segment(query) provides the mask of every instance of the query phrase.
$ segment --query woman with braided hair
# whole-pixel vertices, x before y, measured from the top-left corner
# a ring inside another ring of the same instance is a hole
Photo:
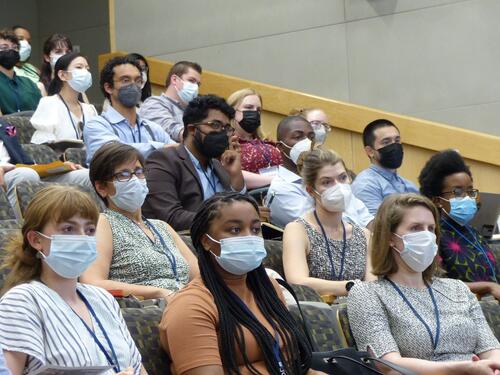
[[[198,262],[201,276],[191,282],[173,298],[167,307],[160,325],[160,333],[162,345],[172,359],[172,373],[177,374],[193,375],[254,374],[311,374],[316,372],[309,370],[311,351],[309,343],[286,308],[280,289],[276,282],[268,277],[261,263],[266,254],[261,233],[261,226],[257,205],[253,199],[237,193],[222,193],[214,196],[204,202],[194,219],[191,229],[191,237],[198,256]]]

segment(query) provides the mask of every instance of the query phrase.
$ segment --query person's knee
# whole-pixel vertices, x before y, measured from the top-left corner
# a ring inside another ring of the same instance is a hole
[[[78,169],[80,170],[73,171],[69,173],[69,176],[72,183],[88,186],[92,186],[91,185],[89,177],[89,170],[87,169]]]
[[[37,172],[30,168],[20,167],[19,168],[15,168],[13,171],[9,172],[5,175],[7,181],[8,176],[9,178],[11,173],[15,184],[26,181],[32,182],[36,182],[40,181],[40,178]]]

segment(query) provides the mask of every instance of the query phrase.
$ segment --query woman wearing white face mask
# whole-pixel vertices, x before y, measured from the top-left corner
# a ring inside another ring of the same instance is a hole
[[[162,346],[170,355],[173,361],[171,370],[173,374],[190,374],[217,375],[238,373],[279,374],[303,374],[308,370],[311,357],[311,350],[305,338],[285,306],[278,284],[270,279],[261,263],[266,255],[257,205],[253,199],[236,193],[221,193],[205,201],[195,216],[191,230],[191,237],[197,253],[201,276],[192,281],[187,287],[176,295],[166,309],[160,325],[160,335]],[[310,370],[308,374],[316,373]]]
[[[386,198],[378,210],[374,226],[373,237],[372,270],[380,279],[371,283],[356,283],[349,293],[348,302],[349,322],[359,349],[371,351],[373,355],[422,374],[497,374],[500,369],[500,345],[487,323],[476,298],[462,281],[436,277],[438,269],[437,244],[439,237],[439,217],[437,209],[427,198],[414,194],[395,194]]]
[[[137,375],[146,373],[141,364],[141,357],[128,331],[118,305],[111,295],[102,289],[78,283],[78,277],[96,258],[95,228],[99,214],[96,205],[88,195],[75,188],[66,186],[51,186],[37,193],[26,209],[21,236],[8,244],[6,257],[3,266],[11,270],[4,284],[4,294],[0,300],[0,346],[3,350],[7,366],[13,375],[31,373],[43,366],[79,367],[104,366],[109,369],[105,374]]]
[[[49,90],[49,96],[42,98],[37,108],[30,121],[36,130],[32,137],[32,142],[36,144],[58,142],[62,140],[73,140],[79,142],[82,140],[83,128],[87,120],[98,114],[93,105],[80,102],[79,95],[85,92],[92,84],[92,78],[87,61],[81,54],[72,52],[59,58],[55,66],[55,76],[50,85]]]
[[[149,220],[142,217],[141,207],[148,192],[144,170],[144,161],[142,155],[134,148],[128,145],[114,142],[102,146],[93,157],[89,171],[89,177],[98,195],[102,197],[107,207],[98,222],[96,235],[98,247],[98,256],[96,262],[82,275],[81,280],[87,283],[97,285],[109,290],[119,290],[126,294],[131,294],[148,298],[163,298],[168,301],[170,295],[183,287],[199,272],[195,257],[177,233],[167,224],[159,220]]]
[[[322,295],[346,296],[354,279],[372,279],[370,272],[368,247],[370,231],[343,219],[343,215],[354,198],[349,185],[350,181],[342,159],[336,154],[330,151],[317,149],[305,154],[301,166],[301,172],[305,188],[314,200],[314,207],[312,211],[286,226],[283,238],[283,259],[284,269],[288,282],[310,286]]]

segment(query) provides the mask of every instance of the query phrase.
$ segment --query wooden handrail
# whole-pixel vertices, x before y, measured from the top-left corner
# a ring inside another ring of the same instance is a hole
[[[396,114],[353,104],[320,97],[257,82],[247,80],[209,71],[204,71],[201,93],[216,93],[227,98],[232,92],[247,87],[251,87],[257,90],[263,97],[264,110],[281,115],[287,115],[292,108],[322,108],[327,114],[335,128],[341,129],[361,134],[366,124],[377,118],[386,118],[394,122],[400,130],[405,144],[434,151],[438,151],[451,147],[459,150],[464,157],[476,161],[490,164],[494,166],[500,166],[500,137],[472,131],[439,123]],[[153,84],[164,86],[167,74],[173,63],[153,58],[147,58],[150,66],[150,79]],[[116,56],[127,53],[118,51],[99,56],[99,67],[102,68],[106,61]]]

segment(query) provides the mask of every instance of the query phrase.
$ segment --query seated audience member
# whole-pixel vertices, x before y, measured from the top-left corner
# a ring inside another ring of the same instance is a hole
[[[0,118],[0,183],[6,191],[10,203],[13,208],[17,208],[17,199],[15,187],[20,181],[40,181],[40,177],[36,171],[27,167],[16,167],[16,164],[35,164],[33,160],[23,150],[16,136],[16,130],[14,126],[10,125],[4,120]],[[69,172],[43,178],[43,181],[47,181],[82,185],[92,189],[88,175],[88,170],[83,168],[79,165],[71,162],[64,162],[73,170]],[[21,215],[17,211],[16,215]]]
[[[296,115],[304,117],[311,125],[315,133],[315,144],[318,146],[324,144],[326,140],[327,136],[331,131],[331,125],[329,125],[328,120],[326,113],[322,110],[318,108],[306,108],[292,111],[291,115]]]
[[[477,213],[477,202],[479,202],[479,190],[474,189],[471,171],[459,153],[453,150],[445,150],[432,156],[420,173],[419,180],[421,193],[431,199],[440,211],[440,222],[441,236],[439,244],[439,254],[442,261],[441,265],[448,277],[461,280],[467,284],[473,293],[480,295],[491,293],[496,299],[500,301],[500,287],[498,283],[500,272],[494,254],[480,234],[469,223]]]
[[[236,193],[224,193],[215,195],[203,203],[193,220],[191,236],[197,255],[201,275],[176,295],[166,309],[160,324],[160,336],[162,345],[172,359],[172,373],[177,374],[204,374],[217,375],[238,373],[245,374],[301,374],[307,371],[311,358],[311,350],[306,339],[287,309],[277,281],[270,279],[261,263],[266,255],[257,205],[253,199]]]
[[[36,130],[33,135],[31,141],[37,144],[55,142],[62,140],[82,140],[82,133],[86,122],[89,118],[98,115],[93,105],[80,102],[78,98],[79,94],[84,93],[92,84],[92,78],[87,60],[81,55],[75,52],[71,52],[59,58],[55,66],[55,75],[49,87],[48,96],[41,99],[39,105],[30,120],[32,125]]]
[[[143,157],[134,147],[117,142],[113,142],[105,145],[97,151],[90,165],[89,175],[97,194],[103,198],[107,208],[100,216],[96,230],[98,254],[96,261],[85,271],[80,280],[85,283],[96,285],[109,290],[119,290],[146,298],[165,298],[185,285],[198,271],[195,256],[174,230],[167,224],[158,220],[149,220],[142,217],[141,208],[148,191],[145,178]]]
[[[99,116],[94,117],[87,122],[84,131],[84,139],[87,150],[87,161],[89,165],[95,152],[104,144],[113,141],[118,141],[132,146],[139,150],[145,158],[153,151],[175,143],[159,125],[139,117],[136,112],[136,105],[140,100],[143,81],[139,64],[128,57],[119,56],[108,61],[101,72],[100,83],[101,89],[106,98],[110,100],[111,106]]]
[[[18,38],[20,45],[19,53],[21,58],[14,68],[16,75],[26,77],[32,80],[38,86],[40,79],[40,72],[38,68],[28,62],[31,55],[32,48],[30,43],[31,41],[31,35],[29,30],[23,26],[17,25],[12,27],[13,31]]]
[[[373,279],[370,270],[368,247],[370,234],[369,230],[343,220],[343,215],[352,198],[352,194],[347,173],[341,158],[333,152],[320,149],[316,149],[303,154],[303,162],[301,168],[301,172],[306,190],[314,200],[314,209],[286,226],[283,236],[283,263],[287,281],[296,284],[308,285],[322,295],[346,296],[353,280]]]
[[[229,190],[245,192],[245,187],[240,164],[239,146],[230,122],[234,115],[234,110],[226,103],[224,99],[214,95],[205,95],[193,99],[186,108],[183,119],[184,125],[183,144],[153,152],[146,161],[147,177],[149,192],[142,210],[146,217],[159,219],[168,223],[177,231],[189,229],[197,210],[203,201],[209,198],[216,193]]]
[[[251,189],[269,185],[272,179],[277,174],[277,167],[282,163],[280,151],[277,148],[275,143],[262,138],[260,126],[261,122],[262,98],[255,90],[247,88],[237,91],[230,95],[227,102],[235,109],[235,120],[234,118],[235,133],[238,137],[241,151],[241,162],[243,173],[247,187]]]
[[[418,190],[412,182],[398,175],[396,170],[401,166],[403,159],[403,148],[399,130],[390,120],[380,119],[367,124],[363,132],[363,142],[365,151],[369,158],[371,163],[370,167],[360,172],[353,182],[352,187],[353,192],[368,208],[371,214],[375,215],[384,198],[391,194],[397,193],[414,192],[418,192]]]
[[[73,51],[73,47],[71,41],[67,36],[60,34],[53,34],[47,38],[43,45],[43,56],[40,76],[40,80],[44,87],[45,93],[48,93],[50,83],[54,77],[54,70],[57,60],[62,56]]]
[[[183,117],[184,111],[189,102],[198,96],[198,92],[201,81],[202,68],[199,64],[187,61],[180,61],[173,65],[166,79],[166,88],[165,92],[158,96],[152,96],[145,101],[141,107],[140,114],[142,117],[158,124],[168,133],[174,141],[181,142],[184,130]]]
[[[31,79],[17,75],[14,70],[15,65],[19,62],[20,58],[19,52],[20,46],[17,36],[10,30],[5,29],[0,31],[0,115],[5,115],[17,112],[35,110],[41,97],[40,91],[36,85]]]
[[[99,215],[97,207],[88,194],[82,192],[77,189],[60,186],[51,186],[37,193],[27,208],[21,235],[9,243],[3,266],[10,270],[4,285],[4,294],[0,300],[0,342],[7,365],[13,375],[32,373],[43,366],[82,367],[99,366],[113,366],[106,374],[137,375],[146,373],[141,364],[141,357],[123,319],[119,306],[112,296],[106,291],[96,287],[79,283],[77,278],[96,258],[95,228]]]
[[[425,197],[412,193],[392,195],[386,198],[379,209],[375,220],[372,241],[372,272],[380,278],[376,281],[366,283],[356,282],[348,294],[348,315],[351,328],[359,350],[367,350],[375,356],[422,374],[494,374],[500,367],[500,345],[487,323],[477,299],[461,281],[437,277],[438,263],[436,256],[438,246],[436,241],[439,236],[439,214],[432,202]]]
[[[278,146],[283,157],[283,165],[279,167],[277,177],[273,179],[266,197],[266,204],[271,212],[271,222],[278,226],[283,227],[313,209],[313,200],[305,188],[301,177],[298,173],[296,164],[301,153],[310,150],[315,135],[309,123],[300,116],[289,116],[281,121],[278,126],[277,137],[279,142]],[[351,222],[360,226],[369,227],[373,217],[363,203],[353,195],[344,213],[343,217]],[[339,158],[341,165],[345,169],[343,161]],[[350,177],[345,183],[351,183]]]

